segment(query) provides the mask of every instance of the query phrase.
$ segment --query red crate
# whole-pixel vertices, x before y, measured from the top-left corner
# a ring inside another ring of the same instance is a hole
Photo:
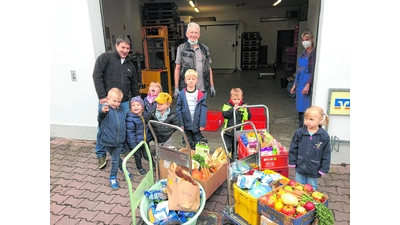
[[[207,111],[207,115],[205,131],[211,131],[215,132],[216,131],[220,128],[223,123],[224,119],[221,111],[213,111],[209,110]]]
[[[252,119],[248,121],[251,121],[253,123],[257,130],[260,129],[266,129],[266,120],[262,121],[258,120],[253,121]],[[246,124],[243,126],[243,130],[251,130],[252,128],[252,126],[250,124]]]
[[[266,121],[266,117],[265,114],[252,114],[252,116],[250,120],[251,121]]]
[[[282,167],[268,168],[262,168],[258,170],[261,171],[262,171],[267,169],[272,170],[278,173],[287,178],[289,177],[289,168],[287,165],[286,167]]]
[[[265,108],[255,108],[257,107],[250,108],[249,106],[248,110],[249,109],[252,115],[252,116],[257,115],[264,115],[265,117]]]
[[[285,155],[275,155],[261,156],[261,168],[264,169],[269,169],[279,167],[287,167],[288,165],[288,154],[283,154]]]
[[[238,139],[238,145],[237,149],[238,159],[241,159],[246,157],[250,155],[249,149],[245,146],[240,137],[236,138]]]

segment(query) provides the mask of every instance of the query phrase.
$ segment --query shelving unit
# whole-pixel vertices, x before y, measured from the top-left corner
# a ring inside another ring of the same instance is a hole
[[[293,77],[293,73],[295,73],[297,64],[297,53],[299,25],[297,25],[295,26],[294,35],[294,42],[293,40],[294,45],[293,46],[295,47],[286,47],[285,52],[285,58],[286,62],[284,66],[285,76],[286,78]]]
[[[257,69],[259,65],[259,54],[261,41],[262,39],[259,32],[243,32],[242,35],[242,69]]]

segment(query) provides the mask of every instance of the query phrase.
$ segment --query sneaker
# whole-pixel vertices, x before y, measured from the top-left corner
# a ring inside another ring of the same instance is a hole
[[[148,172],[143,168],[139,169],[138,170],[138,174],[143,175],[144,175]]]
[[[132,179],[133,181],[133,177],[132,174],[128,173],[130,174],[128,175],[131,181]],[[125,175],[123,175],[123,180],[125,180]]]
[[[107,157],[105,154],[105,156],[99,157],[98,160],[99,160],[98,164],[98,168],[100,169],[104,167],[105,165],[106,167],[106,163]]]
[[[119,185],[116,179],[116,176],[112,176],[111,178],[110,176],[110,185],[112,189],[113,190],[117,190],[119,187]]]

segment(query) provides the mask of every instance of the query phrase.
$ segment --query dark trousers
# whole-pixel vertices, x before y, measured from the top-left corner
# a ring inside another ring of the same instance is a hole
[[[299,128],[303,127],[304,123],[304,112],[299,112],[299,118],[298,116],[299,120]]]
[[[134,154],[135,163],[138,170],[139,169],[144,168],[142,167],[142,163],[141,159],[143,158],[148,161],[149,161],[148,155],[147,154],[146,149],[144,145],[142,145]]]
[[[232,153],[232,157],[233,157],[235,153],[234,150],[233,146],[235,143],[234,144],[234,139],[233,134],[228,133],[224,133],[223,138],[224,136],[224,139],[228,152]]]
[[[201,142],[204,137],[200,131],[198,132],[194,132],[191,130],[186,130],[185,128],[184,132],[187,137],[190,144],[191,149],[194,150],[197,143]],[[183,141],[184,143],[184,140]]]

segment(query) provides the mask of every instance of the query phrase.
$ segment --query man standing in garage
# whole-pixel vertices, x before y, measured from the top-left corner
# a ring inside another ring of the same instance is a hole
[[[180,44],[177,49],[174,74],[174,87],[175,85],[174,95],[175,99],[179,93],[186,85],[184,81],[185,74],[188,69],[195,69],[198,74],[198,81],[195,88],[201,91],[205,94],[207,98],[207,92],[210,88],[211,97],[213,97],[216,93],[214,86],[213,75],[211,67],[211,59],[209,49],[206,45],[199,43],[198,40],[200,37],[200,26],[194,22],[190,22],[187,26],[187,30],[186,35],[188,39],[187,42]]]
[[[126,114],[129,110],[129,102],[132,97],[139,96],[138,73],[137,75],[136,69],[129,56],[131,40],[127,36],[121,35],[116,40],[115,51],[102,53],[97,59],[94,67],[93,78],[95,89],[99,100],[98,107],[100,107],[107,102],[106,97],[107,97],[107,93],[110,89],[116,87],[123,91],[123,97],[119,106]],[[99,140],[100,134],[99,125],[98,128],[95,152],[98,159],[98,168],[100,169],[106,166],[107,154],[105,147],[101,145]]]

